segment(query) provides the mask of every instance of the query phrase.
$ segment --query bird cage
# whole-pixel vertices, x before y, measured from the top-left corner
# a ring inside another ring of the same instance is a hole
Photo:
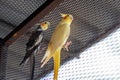
[[[120,37],[119,39],[120,31],[120,1],[118,0],[18,0],[1,0],[0,3],[0,80],[30,80],[30,73],[31,64],[29,61],[26,65],[22,66],[19,65],[21,61],[25,55],[26,51],[26,43],[28,42],[29,38],[33,31],[37,28],[36,24],[43,21],[49,21],[51,24],[49,28],[49,29],[44,32],[44,42],[41,43],[41,48],[40,48],[38,53],[35,57],[35,63],[34,80],[53,80],[53,59],[51,58],[49,62],[42,68],[40,68],[41,64],[40,62],[44,55],[51,37],[54,30],[58,23],[60,22],[61,18],[60,13],[66,13],[71,14],[74,18],[72,23],[70,27],[71,29],[70,35],[68,39],[68,41],[72,41],[72,45],[69,46],[69,51],[62,49],[61,54],[61,64],[59,70],[58,80],[120,80],[120,68],[119,70],[120,64]]]

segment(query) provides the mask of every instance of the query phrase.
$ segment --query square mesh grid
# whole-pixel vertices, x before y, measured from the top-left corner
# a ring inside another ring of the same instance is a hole
[[[59,76],[58,80],[120,80],[120,27],[119,29],[115,31],[115,32],[111,34],[106,38],[102,40],[98,43],[94,44],[94,45],[83,52],[81,53],[80,58],[80,59],[75,58],[72,60],[65,63],[60,67],[59,72]],[[49,74],[48,74],[43,78],[39,80],[53,80],[53,71]]]
[[[70,69],[75,70],[73,71],[77,73],[74,75],[80,76],[78,75],[82,74],[81,77],[84,77],[83,80],[92,80],[91,77],[91,76],[95,78],[94,80],[98,80],[100,79],[91,74],[93,73],[91,72],[88,73],[87,71],[88,69],[92,68],[87,64],[88,63],[92,66],[92,65],[96,67],[92,67],[95,70],[94,68],[98,68],[98,73],[100,70],[101,66],[105,64],[106,63],[97,63],[96,61],[95,66],[90,59],[94,60],[95,62],[94,58],[98,59],[96,58],[102,57],[102,55],[97,55],[94,51],[90,52],[94,54],[88,54],[88,52],[84,52],[80,57],[82,57],[79,59],[77,59],[73,60],[75,57],[79,55],[82,48],[90,44],[91,41],[103,34],[112,27],[120,22],[120,8],[119,10],[120,5],[120,1],[114,0],[115,1],[110,0],[106,1],[107,0],[86,0],[88,1],[82,0],[66,0],[57,7],[47,15],[43,18],[40,21],[40,22],[45,20],[51,22],[51,27],[44,33],[45,37],[45,41],[42,46],[47,46],[47,41],[49,41],[52,33],[54,29],[60,20],[61,18],[59,14],[60,13],[69,13],[73,15],[74,16],[74,20],[71,26],[71,34],[69,38],[69,40],[71,40],[73,44],[70,47],[70,51],[68,52],[62,50],[61,59],[61,65],[64,65],[68,63],[63,64],[63,63],[69,60],[73,61],[72,64],[69,62],[71,66]],[[30,35],[26,34],[21,37],[13,44],[9,47],[7,59],[7,63],[6,80],[15,80],[13,79],[20,80],[24,80],[29,79],[30,72],[29,71],[29,63],[25,66],[19,66],[20,61],[22,60],[25,54],[25,48],[26,48],[25,44],[26,44],[29,37],[29,36]],[[47,74],[53,69],[53,63],[52,59],[47,63],[45,67],[41,69],[40,66],[40,61],[42,58],[44,54],[44,52],[39,52],[39,53],[36,57],[35,75],[35,79],[40,79]],[[60,77],[58,78],[66,77],[65,79],[75,80],[78,78],[78,80],[80,79],[79,77],[73,76],[72,72],[70,72],[72,74],[68,75],[69,72],[64,73],[62,72],[60,73]],[[78,64],[83,65],[82,68],[79,69],[82,71],[86,70],[86,72],[82,73],[82,72],[76,70],[78,69],[74,69],[78,66],[75,67],[77,60],[79,61],[80,60],[81,63]],[[50,74],[49,77],[44,78],[43,80],[48,78],[48,80],[53,78],[50,76],[54,74]],[[63,66],[60,66],[64,68],[62,69],[68,69]],[[101,58],[103,59],[104,58],[107,60],[108,58],[106,57]],[[84,74],[89,74],[89,76],[83,75]],[[96,66],[100,64],[103,64],[99,67],[100,66]],[[102,61],[100,58],[100,60],[97,61]],[[69,79],[68,77],[69,75],[70,77]],[[69,68],[68,70],[65,71],[69,71]],[[107,43],[108,42],[104,43],[107,44]],[[99,50],[97,47],[96,50],[98,49]],[[107,68],[109,66],[108,64]],[[100,74],[99,72],[98,76]],[[66,74],[66,76],[64,76],[65,74]],[[118,78],[117,76],[116,80]],[[93,55],[92,57],[90,56]],[[82,62],[81,59],[81,58],[82,58]],[[83,60],[84,58],[84,62]]]
[[[11,32],[13,28],[12,29],[10,25],[8,28],[8,25],[1,22],[0,23],[0,38],[3,38]]]
[[[7,56],[7,48],[8,50],[7,46],[3,45],[3,43],[0,43],[0,80],[5,80],[6,78],[6,70]],[[1,40],[0,42],[2,42]]]
[[[7,23],[9,23],[13,25],[14,26],[7,25],[3,25],[5,26],[1,25],[0,23],[0,33],[1,34],[3,35],[0,35],[0,37],[3,38],[12,31],[10,29],[9,31],[9,27],[12,27],[12,30],[16,27],[22,22],[29,16],[38,8],[47,0],[0,0],[0,22],[3,21]],[[7,28],[8,30],[2,29],[3,28]],[[5,31],[4,32],[4,33],[1,32]],[[1,27],[2,26],[2,28]]]

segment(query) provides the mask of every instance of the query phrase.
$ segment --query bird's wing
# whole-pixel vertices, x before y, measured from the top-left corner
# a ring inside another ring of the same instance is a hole
[[[43,33],[41,32],[35,32],[37,31],[33,32],[29,39],[27,44],[25,45],[27,45],[26,52],[26,53],[21,63],[20,64],[20,65],[24,63],[25,62],[27,62],[25,61],[29,59],[29,58],[32,54],[32,53],[35,54],[36,52],[35,51],[39,46],[43,38]],[[34,52],[35,53],[33,53],[33,52]]]
[[[33,32],[29,39],[27,45],[26,43],[27,48],[25,49],[30,50],[31,49],[42,41],[43,35],[43,33],[41,32],[35,32],[37,31]]]
[[[50,45],[52,49],[52,53],[54,53],[54,51],[58,48],[63,46],[67,40],[70,33],[70,27],[64,24],[59,26],[55,29],[55,30],[50,41]]]

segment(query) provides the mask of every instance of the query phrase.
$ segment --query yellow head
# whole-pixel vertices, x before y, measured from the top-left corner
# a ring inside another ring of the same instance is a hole
[[[70,14],[65,14],[61,13],[61,16],[64,18],[62,20],[68,23],[71,23],[73,20],[73,16]]]
[[[45,21],[41,23],[40,22],[40,26],[42,30],[47,30],[50,25],[50,22],[46,21]]]

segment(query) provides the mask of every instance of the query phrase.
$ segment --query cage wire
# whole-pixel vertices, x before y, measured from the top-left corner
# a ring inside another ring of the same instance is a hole
[[[7,59],[6,61],[7,55],[7,46],[6,46],[2,43],[0,43],[0,80],[5,80],[6,76],[6,65]],[[2,41],[1,40],[1,42],[2,42]]]
[[[29,0],[31,1],[25,0],[19,0],[21,1],[17,0],[0,0],[0,35],[1,33],[0,38],[4,38],[6,36],[21,23],[29,16],[38,8],[47,0]]]
[[[81,53],[80,58],[81,59],[74,58],[74,59],[67,62],[62,65],[59,70],[59,75],[58,80],[120,80],[120,36],[119,38],[120,34],[120,28],[114,32],[107,37],[108,38],[103,39],[99,42],[95,44],[91,47],[87,49],[83,52]],[[53,71],[50,73],[49,73],[44,77],[39,80],[53,80]]]
[[[105,52],[105,54],[101,52],[101,54],[94,51],[92,50],[98,50],[98,52],[103,51],[102,49],[99,49],[99,47],[95,47],[90,51],[91,48],[87,49],[88,52],[83,52],[79,59],[74,58],[78,56],[79,56],[81,51],[83,47],[85,47],[90,44],[91,44],[91,41],[96,40],[96,38],[103,34],[111,28],[115,26],[113,25],[119,24],[120,20],[120,1],[118,0],[66,0],[62,3],[47,15],[39,21],[41,22],[43,21],[47,21],[51,22],[51,26],[50,27],[44,34],[45,38],[45,42],[43,43],[42,47],[47,47],[47,43],[49,42],[51,36],[54,29],[60,20],[61,19],[60,14],[61,13],[68,13],[73,15],[74,19],[71,26],[71,33],[69,38],[68,41],[72,40],[72,44],[69,49],[71,51],[67,52],[63,50],[62,49],[61,58],[61,66],[59,74],[59,79],[66,80],[77,80],[75,79],[81,80],[79,79],[87,80],[91,80],[114,79],[119,79],[120,78],[115,76],[120,76],[119,69],[111,78],[111,73],[109,71],[110,66],[111,68],[110,62],[104,62],[102,63],[103,60],[108,61],[108,60],[113,61],[113,65],[112,69],[115,70],[120,68],[117,68],[117,67],[119,59],[115,59],[116,64],[114,66],[114,58],[113,60],[112,58],[112,51],[109,58],[109,54],[108,53],[108,58],[106,57],[108,48],[104,48]],[[8,48],[6,76],[6,80],[26,80],[30,78],[30,73],[29,68],[30,68],[29,64],[24,66],[19,66],[19,64],[23,58],[26,52],[25,53],[26,44],[30,35],[29,34],[25,34],[22,36],[14,43]],[[46,80],[52,79],[51,76],[53,73],[44,78],[43,77],[47,74],[53,70],[53,63],[52,59],[42,68],[40,68],[40,62],[44,54],[45,50],[42,53],[41,50],[40,50],[36,57],[35,66],[35,71],[34,75],[35,75],[34,79],[37,80],[39,79]],[[113,37],[110,41],[104,43],[105,44],[100,47],[105,47],[109,43],[113,43],[111,42],[117,39]],[[108,65],[104,67],[109,69],[103,70],[104,68],[101,69],[105,64],[109,64]],[[113,52],[117,50],[119,50],[119,46],[118,48],[114,48]],[[71,62],[65,63],[65,62],[69,60],[71,60]],[[96,46],[101,43],[101,42],[97,44],[95,44]],[[108,70],[108,73],[105,73],[105,76],[104,73]],[[77,66],[75,65],[81,65],[81,67]],[[98,62],[94,60],[98,59]],[[106,56],[104,57],[102,59],[102,56]],[[99,62],[100,60],[102,62],[100,63]],[[100,64],[102,65],[97,66]],[[76,72],[77,73],[72,73],[74,72]],[[92,70],[91,72],[89,71]],[[95,75],[92,74],[94,73]],[[110,75],[106,75],[109,74],[110,74]]]

